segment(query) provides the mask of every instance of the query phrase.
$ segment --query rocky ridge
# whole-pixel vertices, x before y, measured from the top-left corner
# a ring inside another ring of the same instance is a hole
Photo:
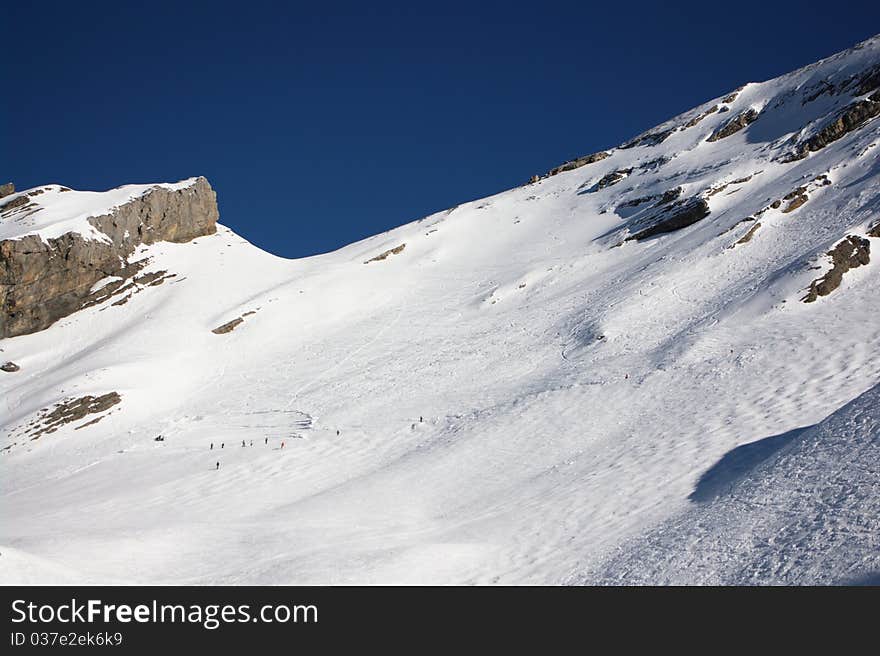
[[[132,260],[137,246],[163,241],[182,243],[215,232],[218,211],[215,193],[206,179],[201,177],[179,188],[156,185],[127,202],[86,220],[98,237],[73,230],[49,239],[38,233],[0,240],[0,338],[28,334],[47,328],[56,321],[82,308],[105,300],[114,292],[128,285],[147,263],[146,259]],[[40,196],[44,189],[21,193],[0,206],[0,223],[20,221],[24,215],[40,210]],[[67,190],[56,186],[44,192],[55,195]],[[142,285],[157,284],[160,278],[139,280]],[[106,278],[114,278],[112,282],[96,290],[96,285]]]

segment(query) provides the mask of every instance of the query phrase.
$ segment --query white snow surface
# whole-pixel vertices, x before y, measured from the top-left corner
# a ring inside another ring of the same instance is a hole
[[[880,484],[876,464],[880,459],[880,384],[813,427],[798,429],[741,447],[723,459],[703,477],[692,496],[698,505],[664,523],[624,549],[601,567],[601,582],[619,584],[695,583],[708,584],[880,584],[877,553],[880,548]],[[595,580],[596,573],[578,576],[576,580]]]
[[[140,249],[150,267],[177,275],[120,306],[102,305],[78,312],[42,332],[0,341],[0,359],[15,361],[22,370],[0,374],[0,582],[68,582],[253,584],[310,583],[841,583],[873,581],[880,570],[878,542],[880,330],[880,240],[871,237],[872,261],[846,274],[839,289],[811,304],[800,302],[806,288],[829,267],[825,253],[846,235],[863,235],[880,220],[880,117],[800,161],[783,163],[779,157],[855,97],[849,92],[803,100],[825,78],[836,83],[880,61],[880,37],[768,83],[748,84],[728,106],[656,145],[613,149],[605,160],[439,213],[325,255],[290,261],[262,252],[226,228],[186,244],[159,243]],[[679,187],[683,197],[706,196],[712,213],[697,224],[643,241],[629,241],[646,206],[620,208],[621,202]],[[123,398],[96,423],[80,429],[93,415],[32,441],[20,429],[61,399],[112,392]],[[0,225],[0,236],[67,232],[96,207],[111,207],[142,187],[126,187],[94,196],[95,206],[47,205],[27,228]],[[740,222],[804,184],[810,200],[791,213],[768,209],[750,242],[732,247],[753,224]],[[762,116],[745,129],[715,143],[705,142],[712,132],[748,107],[763,108]],[[631,173],[612,187],[594,190],[603,175],[631,167]],[[659,127],[679,126],[718,103],[718,98]],[[233,332],[217,336],[211,329],[251,311]],[[364,262],[402,244],[406,248],[379,261]]]

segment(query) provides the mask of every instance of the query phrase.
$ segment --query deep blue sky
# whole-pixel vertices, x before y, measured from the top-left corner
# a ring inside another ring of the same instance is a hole
[[[4,5],[0,51],[4,63],[0,93],[0,182],[12,179],[20,189],[53,181],[81,189],[104,189],[131,182],[171,181],[199,174],[207,176],[219,194],[221,221],[264,249],[290,257],[326,251],[444,208],[508,188],[571,157],[610,147],[684,110],[747,82],[770,78],[850,46],[880,30],[880,2],[852,2],[832,13],[827,2],[598,2],[357,2],[134,3],[116,2],[12,2]]]

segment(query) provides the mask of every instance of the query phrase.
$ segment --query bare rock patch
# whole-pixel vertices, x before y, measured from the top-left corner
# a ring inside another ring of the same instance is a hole
[[[389,256],[398,254],[402,252],[406,246],[406,242],[396,247],[387,250],[372,258],[365,261],[364,264],[368,264],[372,262],[382,261],[388,258]]]
[[[850,270],[869,263],[870,259],[870,243],[867,239],[849,234],[844,240],[840,242],[827,254],[832,259],[832,268],[822,277],[812,282],[806,296],[802,298],[802,302],[809,303],[814,302],[821,296],[826,296],[839,287],[845,274]]]
[[[738,115],[731,119],[723,126],[712,133],[707,139],[708,142],[714,142],[727,137],[743,129],[758,119],[759,115],[758,111],[752,108]]]
[[[78,421],[89,415],[102,413],[121,402],[121,396],[116,392],[110,392],[100,396],[87,395],[79,398],[66,399],[56,404],[50,409],[43,409],[34,422],[32,422],[26,434],[31,440],[35,440],[44,435],[52,433],[67,424]],[[79,429],[95,423],[104,417],[102,416],[75,428]]]

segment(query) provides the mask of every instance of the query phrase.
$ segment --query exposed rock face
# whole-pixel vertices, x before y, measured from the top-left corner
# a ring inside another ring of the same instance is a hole
[[[830,95],[834,94],[836,90],[834,85],[827,80],[822,80],[817,83],[805,89],[801,105],[805,105],[824,95]]]
[[[0,185],[0,198],[10,195],[15,193],[15,187],[13,183],[10,182]]]
[[[869,230],[868,235],[869,237],[880,238],[880,223],[879,223]]]
[[[826,254],[832,258],[832,268],[826,275],[812,283],[807,294],[802,300],[806,303],[815,302],[819,296],[826,296],[839,287],[843,277],[849,270],[870,263],[870,242],[862,237],[849,235]]]
[[[116,392],[111,392],[97,397],[89,395],[74,399],[67,399],[57,404],[51,409],[43,410],[27,434],[31,440],[37,439],[41,436],[55,432],[64,425],[82,419],[91,414],[98,414],[104,412],[121,401],[120,395]],[[75,430],[97,423],[104,415],[76,427]]]
[[[206,179],[200,177],[193,185],[177,190],[158,187],[104,215],[90,218],[89,223],[108,237],[109,241],[88,240],[78,233],[67,233],[45,242],[38,234],[0,241],[0,339],[39,331],[94,301],[91,289],[99,281],[109,276],[131,277],[142,266],[128,261],[137,246],[161,241],[184,242],[215,232],[218,213],[215,193]]]
[[[726,189],[732,185],[738,185],[743,184],[751,180],[756,174],[750,174],[750,175],[730,181],[731,182],[724,183],[717,187],[714,187],[707,192],[707,196],[710,197],[722,192]]]
[[[615,170],[602,177],[589,191],[597,191],[611,186],[618,183],[632,173],[632,167],[627,169]]]
[[[20,370],[20,366],[11,361],[8,361],[1,365],[0,366],[0,370],[10,373],[16,372]]]
[[[824,95],[836,95],[846,92],[850,92],[857,96],[865,95],[880,87],[880,65],[875,65],[843,80],[835,82],[826,78],[812,85],[805,90],[802,104],[806,104]]]
[[[564,163],[563,164],[552,169],[548,172],[548,176],[552,176],[562,172],[576,169],[586,165],[600,161],[610,156],[610,152],[605,151],[600,152],[577,158]]]
[[[616,209],[620,209],[634,207],[649,203],[654,203],[654,207],[658,207],[669,204],[678,199],[681,195],[683,191],[682,187],[676,187],[661,194],[657,194],[639,197],[621,203]]]
[[[628,149],[639,146],[654,146],[660,144],[676,131],[675,126],[661,131],[653,131],[640,135],[618,147],[622,149]]]
[[[795,152],[782,161],[792,161],[804,158],[808,153],[817,151],[847,134],[859,128],[867,122],[880,114],[880,90],[871,95],[868,99],[855,102],[849,105],[840,112],[837,117],[823,127],[811,137],[798,145]]]
[[[0,212],[7,212],[13,209],[21,207],[27,205],[29,202],[29,197],[26,195],[20,196],[4,203],[0,205]]]
[[[693,118],[689,121],[684,124],[683,128],[689,128],[694,126],[713,113],[717,112],[719,109],[719,105],[714,105],[709,109]]]
[[[227,334],[233,330],[245,320],[239,317],[217,327],[212,330],[212,333],[217,334]]]
[[[806,191],[807,191],[806,187],[801,186],[791,192],[783,197],[783,200],[789,201],[789,204],[781,211],[784,213],[790,213],[807,202],[808,198]]]
[[[741,130],[756,120],[759,115],[758,111],[754,109],[749,109],[733,118],[720,128],[711,134],[706,140],[710,142],[714,142],[729,136]]]
[[[750,242],[756,233],[761,227],[761,222],[755,222],[743,236],[737,241],[735,245],[741,245]]]
[[[734,102],[744,87],[740,87],[735,90],[722,99],[722,103],[729,104]]]
[[[661,234],[675,231],[691,225],[701,220],[710,214],[709,204],[703,198],[689,198],[665,207],[652,217],[654,224],[626,238],[626,241],[635,240],[641,240]]]
[[[856,92],[857,95],[864,95],[876,89],[880,88],[880,64],[879,64],[864,71],[858,76]]]
[[[673,158],[669,156],[661,156],[639,164],[638,166],[638,170],[644,172],[654,172],[658,170],[670,161]]]
[[[405,249],[406,245],[405,243],[391,249],[387,250],[380,254],[364,262],[365,265],[372,262],[381,261],[387,259],[389,256],[399,254]]]

